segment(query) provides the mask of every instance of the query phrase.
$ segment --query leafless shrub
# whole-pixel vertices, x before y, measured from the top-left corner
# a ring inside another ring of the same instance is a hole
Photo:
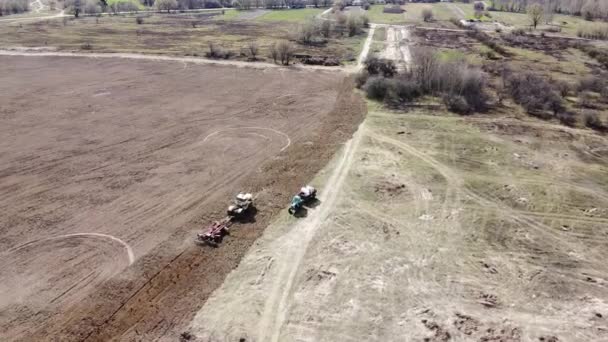
[[[208,47],[209,51],[204,55],[209,58],[220,59],[229,59],[234,55],[231,51],[227,51],[213,42],[209,42]]]
[[[374,56],[371,56],[366,59],[365,63],[365,68],[366,72],[370,75],[381,75],[385,77],[392,77],[397,73],[397,69],[393,61],[386,59],[378,58]]]
[[[293,56],[294,49],[290,42],[286,41],[282,41],[277,44],[276,48],[278,53],[278,56],[280,60],[283,65],[289,65],[290,62]]]
[[[347,18],[346,26],[347,26],[349,36],[354,36],[360,32],[360,29],[362,25],[358,16],[353,15],[349,15]]]
[[[459,114],[466,115],[471,114],[472,110],[464,97],[460,95],[454,94],[445,94],[442,99],[447,108],[451,111]]]
[[[270,57],[272,58],[274,63],[276,64],[278,60],[279,53],[278,52],[277,45],[276,43],[272,43],[269,48]]]
[[[561,97],[551,82],[544,78],[530,73],[514,74],[507,76],[507,82],[509,91],[513,99],[525,109],[529,114],[543,118],[548,118],[552,116],[547,113],[551,112],[555,115],[563,111],[564,109]]]
[[[331,34],[332,26],[332,22],[328,20],[322,20],[320,23],[319,28],[319,32],[321,36],[325,38],[329,38]]]
[[[559,112],[556,116],[559,121],[563,124],[567,126],[572,127],[576,126],[577,120],[575,113],[568,111]]]
[[[567,97],[572,91],[572,87],[569,82],[563,81],[556,81],[555,84],[555,86],[558,91],[562,97]]]
[[[584,121],[586,126],[592,129],[604,132],[608,128],[604,122],[600,119],[597,113],[593,112],[586,112],[584,116]]]
[[[247,46],[247,50],[249,51],[250,57],[253,60],[257,60],[257,56],[259,51],[259,47],[257,43],[255,41],[251,41]]]
[[[317,38],[320,34],[320,30],[318,24],[313,20],[309,20],[301,24],[297,32],[296,41],[299,43],[306,45],[311,45],[317,41]]]

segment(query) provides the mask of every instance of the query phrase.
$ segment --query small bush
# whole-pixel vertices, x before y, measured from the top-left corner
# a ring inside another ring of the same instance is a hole
[[[454,25],[458,27],[461,27],[462,26],[462,22],[461,24],[460,19],[454,17],[450,17],[449,21]]]
[[[249,55],[252,60],[257,60],[257,56],[259,51],[259,47],[257,43],[254,41],[252,41],[247,44],[246,49],[248,51]]]
[[[204,55],[209,58],[220,59],[230,59],[234,54],[234,53],[230,51],[226,51],[222,48],[216,44],[212,42],[209,42],[208,45],[209,51]]]
[[[370,77],[364,87],[368,98],[381,101],[384,100],[388,92],[390,85],[390,81],[383,77]]]
[[[308,21],[299,26],[296,39],[298,43],[306,45],[311,45],[315,39],[315,37],[318,31],[316,26],[313,21]]]
[[[279,54],[278,51],[276,43],[272,43],[269,48],[270,57],[272,58],[274,63],[276,64],[277,63]]]
[[[600,93],[605,86],[608,86],[608,81],[605,74],[602,78],[590,75],[582,79],[579,83],[578,90],[581,91],[591,91]]]
[[[322,37],[327,38],[329,38],[331,34],[332,26],[332,22],[329,20],[322,20],[319,26],[319,33]]]
[[[364,86],[367,81],[369,77],[369,73],[365,70],[363,70],[355,76],[355,81],[356,87],[360,89]]]
[[[84,12],[88,14],[97,14],[102,12],[102,10],[101,6],[99,6],[98,2],[94,0],[88,0],[84,2]]]
[[[559,121],[563,124],[567,126],[572,127],[576,126],[577,119],[575,113],[568,111],[559,112],[556,116]]]
[[[292,44],[287,41],[282,41],[277,44],[276,48],[278,53],[278,57],[283,65],[289,65],[290,62],[293,56],[293,52],[294,50]]]
[[[349,15],[347,19],[346,25],[347,27],[349,36],[354,36],[358,34],[362,25],[360,21],[360,18],[354,15]]]
[[[597,106],[595,105],[596,99],[592,92],[586,91],[582,91],[584,92],[579,93],[578,102],[579,106],[586,108],[594,108]]]
[[[607,128],[605,124],[602,122],[597,113],[593,112],[587,112],[589,113],[585,113],[584,120],[586,126],[592,129],[600,131],[606,131]]]
[[[144,23],[144,18],[140,16],[137,16],[136,19],[136,24],[140,25]]]
[[[525,30],[526,29],[520,28],[516,28],[511,31],[511,34],[517,36],[523,36],[527,34]]]
[[[434,16],[431,8],[424,8],[422,11],[421,15],[424,22],[428,22],[432,21]]]
[[[359,17],[360,21],[360,25],[361,25],[366,28],[369,27],[369,17],[366,15],[364,14]]]
[[[608,103],[608,85],[606,85],[600,92],[600,96],[601,100],[605,103]]]
[[[399,78],[392,79],[385,101],[389,104],[395,106],[405,103],[410,102],[423,94],[419,85],[412,79],[408,77],[401,77]]]
[[[580,44],[576,47],[578,48],[584,52],[592,58],[597,60],[599,62],[606,68],[608,68],[608,49],[592,46],[594,45],[586,44]]]
[[[92,44],[90,42],[86,42],[82,44],[81,45],[81,49],[84,50],[92,50],[93,48]]]
[[[397,68],[392,60],[384,59],[372,56],[367,58],[365,62],[365,68],[369,75],[381,75],[385,77],[392,77],[397,74]]]
[[[442,97],[444,103],[449,110],[455,113],[466,115],[471,114],[472,110],[467,101],[464,97],[459,95],[453,94],[447,94]]]
[[[488,51],[481,52],[481,56],[491,60],[495,60],[499,58],[498,57],[496,53],[492,50],[486,50]]]
[[[549,118],[548,112],[551,111],[555,115],[563,111],[564,109],[561,96],[551,83],[547,80],[534,74],[527,73],[525,74],[508,76],[507,81],[509,91],[515,102],[521,105],[529,114],[544,118]]]
[[[555,86],[558,91],[562,97],[566,97],[571,93],[572,89],[572,87],[568,82],[564,81],[556,81],[555,84]]]

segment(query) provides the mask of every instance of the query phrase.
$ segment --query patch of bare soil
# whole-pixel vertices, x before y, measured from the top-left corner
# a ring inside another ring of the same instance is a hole
[[[262,232],[275,213],[285,207],[291,195],[321,169],[362,120],[366,104],[352,92],[353,82],[334,74],[305,71],[256,70],[141,61],[43,57],[1,57],[0,70],[0,129],[4,138],[0,143],[0,244],[3,260],[0,264],[0,337],[11,341],[152,340],[163,337],[176,341],[195,313]],[[213,219],[223,218],[226,205],[236,191],[255,192],[257,213],[251,223],[237,224],[217,250],[193,245],[193,236]]]

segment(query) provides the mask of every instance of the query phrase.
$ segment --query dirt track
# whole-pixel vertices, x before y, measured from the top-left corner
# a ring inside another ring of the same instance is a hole
[[[173,341],[258,236],[276,211],[284,208],[291,193],[321,169],[362,118],[366,106],[352,91],[352,83],[336,74],[311,71],[255,70],[141,61],[47,57],[4,57],[0,57],[0,129],[4,138],[0,143],[0,205],[2,212],[0,218],[2,261],[0,265],[0,335],[6,340],[107,340],[111,338],[150,340],[163,337]],[[194,248],[192,235],[211,220],[222,216],[227,200],[238,190],[255,191],[258,211],[252,222],[236,226],[233,234],[216,250]]]

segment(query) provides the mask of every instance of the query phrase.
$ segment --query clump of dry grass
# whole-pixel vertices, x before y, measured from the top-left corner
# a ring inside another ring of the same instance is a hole
[[[577,35],[579,37],[591,39],[595,39],[608,40],[608,23],[589,23],[582,25],[578,28]]]

